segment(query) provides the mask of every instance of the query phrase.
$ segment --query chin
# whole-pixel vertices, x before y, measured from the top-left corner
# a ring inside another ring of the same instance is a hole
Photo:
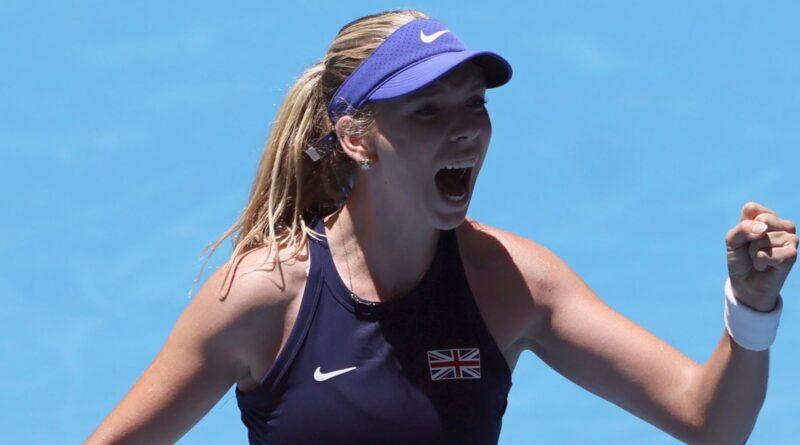
[[[455,229],[461,225],[465,220],[466,214],[460,216],[457,218],[451,217],[445,220],[443,219],[438,219],[431,224],[434,228],[438,230],[447,231]]]
[[[456,228],[462,224],[466,218],[470,196],[467,196],[459,202],[446,201],[441,196],[437,196],[436,202],[429,202],[428,213],[429,224],[434,228],[440,230],[451,230]]]

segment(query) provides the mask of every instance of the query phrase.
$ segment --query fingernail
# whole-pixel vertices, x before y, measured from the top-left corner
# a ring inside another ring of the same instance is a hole
[[[765,232],[767,229],[769,227],[765,224],[761,222],[755,222],[752,227],[752,233],[757,234],[761,234]]]

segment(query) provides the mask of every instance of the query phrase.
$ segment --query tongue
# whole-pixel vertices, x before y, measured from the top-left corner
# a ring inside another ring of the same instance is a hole
[[[469,175],[468,174],[471,169],[443,169],[438,171],[435,177],[436,184],[442,193],[453,196],[459,196],[466,192],[468,179]]]

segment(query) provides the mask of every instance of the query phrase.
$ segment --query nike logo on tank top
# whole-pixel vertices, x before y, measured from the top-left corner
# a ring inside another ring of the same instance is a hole
[[[467,283],[460,259],[455,231],[441,231],[435,256],[420,284],[410,293],[376,305],[354,302],[336,270],[326,241],[309,239],[311,266],[297,318],[287,342],[258,388],[246,392],[235,390],[250,444],[324,444],[371,445],[394,444],[497,444],[512,377],[508,365],[485,325]],[[325,234],[324,224],[320,220],[314,227],[320,233]]]

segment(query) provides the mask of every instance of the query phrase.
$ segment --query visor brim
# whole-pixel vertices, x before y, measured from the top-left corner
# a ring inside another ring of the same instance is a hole
[[[467,61],[474,61],[483,71],[485,76],[487,88],[494,88],[503,85],[509,81],[512,75],[511,65],[501,56],[493,52],[473,50],[440,53],[425,59],[398,72],[384,82],[368,96],[367,101],[387,100],[407,95],[425,87]]]

